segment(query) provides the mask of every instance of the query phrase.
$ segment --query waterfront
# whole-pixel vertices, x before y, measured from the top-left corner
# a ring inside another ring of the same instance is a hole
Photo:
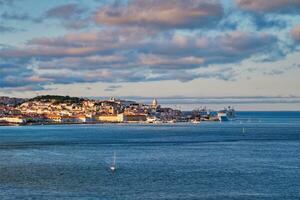
[[[204,122],[200,124],[188,124],[184,123],[151,125],[143,124],[109,124],[87,125],[35,126],[13,127],[0,127],[0,199],[33,199],[132,199],[300,199],[300,112],[239,112],[236,121],[224,123]],[[117,172],[113,174],[108,169],[112,159],[113,152],[117,153]]]

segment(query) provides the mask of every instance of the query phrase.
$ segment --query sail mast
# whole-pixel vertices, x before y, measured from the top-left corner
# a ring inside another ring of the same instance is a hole
[[[115,166],[116,158],[116,153],[114,151],[113,162],[114,167]]]

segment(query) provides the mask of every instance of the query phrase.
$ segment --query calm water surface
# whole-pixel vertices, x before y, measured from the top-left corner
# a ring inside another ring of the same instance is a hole
[[[0,199],[120,199],[124,200],[171,199],[300,199],[300,112],[240,112],[236,121],[225,123],[203,123],[199,125],[185,124],[144,125],[140,124],[102,125],[71,125],[49,126],[13,127],[0,127]],[[108,170],[114,151],[117,155],[117,170],[114,174]]]

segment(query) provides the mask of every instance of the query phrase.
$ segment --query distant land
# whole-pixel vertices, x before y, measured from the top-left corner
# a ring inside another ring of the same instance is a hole
[[[235,117],[235,110],[230,107],[221,110],[215,111],[206,108],[196,109],[189,112],[184,112],[178,108],[174,109],[175,108],[166,107],[159,104],[157,99],[154,98],[151,104],[147,104],[132,100],[124,100],[111,97],[111,98],[104,100],[76,97],[53,95],[44,95],[26,99],[3,97],[0,98],[0,123],[3,125],[16,125],[49,124],[59,124],[94,123],[168,123],[185,122],[200,123],[200,121],[227,121],[230,119]]]

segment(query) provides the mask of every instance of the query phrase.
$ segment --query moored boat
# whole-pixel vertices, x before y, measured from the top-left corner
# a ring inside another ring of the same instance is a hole
[[[218,118],[220,122],[230,121],[229,120],[226,112],[218,112]]]

